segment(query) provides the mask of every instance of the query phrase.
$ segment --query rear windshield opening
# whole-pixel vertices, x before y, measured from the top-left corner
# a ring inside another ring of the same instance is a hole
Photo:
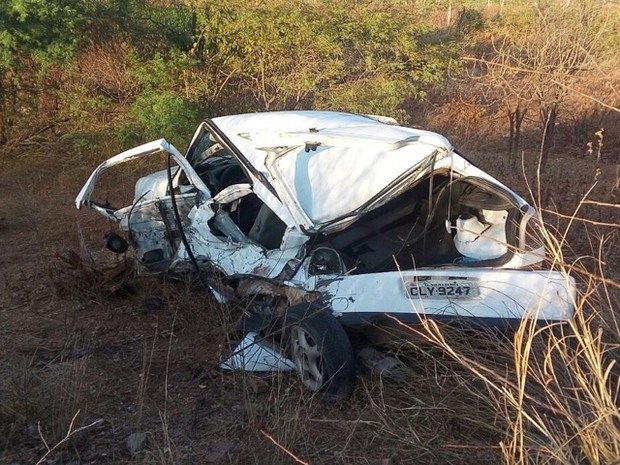
[[[483,265],[496,265],[507,261],[512,254],[511,245],[516,243],[516,232],[512,226],[519,210],[505,195],[470,178],[452,178],[448,175],[434,174],[341,231],[323,237],[319,245],[337,250],[350,273],[356,274],[452,264]]]

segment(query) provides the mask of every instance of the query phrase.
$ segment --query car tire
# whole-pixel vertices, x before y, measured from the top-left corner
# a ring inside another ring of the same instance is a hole
[[[289,307],[282,317],[283,340],[286,353],[295,364],[297,372],[304,387],[314,392],[321,392],[334,399],[348,398],[353,392],[354,366],[354,358],[352,346],[343,327],[327,309],[314,303],[305,303]]]

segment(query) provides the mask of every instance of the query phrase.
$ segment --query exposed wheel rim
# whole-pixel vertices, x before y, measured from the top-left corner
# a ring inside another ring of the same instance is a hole
[[[313,391],[320,390],[324,382],[324,377],[321,353],[318,346],[312,335],[299,326],[294,326],[291,331],[291,341],[292,357],[299,375],[304,385],[309,389]]]

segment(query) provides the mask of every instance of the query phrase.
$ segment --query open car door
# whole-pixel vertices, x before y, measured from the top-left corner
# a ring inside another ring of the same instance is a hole
[[[96,183],[103,172],[112,167],[117,165],[141,158],[165,153],[171,156],[185,174],[190,183],[200,192],[207,196],[204,198],[210,198],[211,195],[207,187],[188,162],[178,150],[164,139],[160,139],[142,145],[113,156],[99,165],[90,176],[80,191],[75,200],[76,207],[79,209],[83,206],[87,206],[113,221],[119,222],[122,217],[122,209],[116,210],[106,206],[99,204],[91,199]],[[153,198],[153,195],[149,195],[144,198]]]
[[[190,210],[211,198],[211,193],[204,182],[181,153],[164,139],[160,139],[121,153],[101,163],[93,172],[79,193],[75,201],[77,208],[87,206],[107,218],[120,224],[120,228],[128,233],[129,240],[136,250],[136,258],[139,264],[150,271],[166,271],[173,260],[180,244],[180,234],[178,223],[185,220]],[[136,183],[136,195],[132,204],[118,209],[91,199],[97,182],[103,172],[112,167],[124,163],[146,157],[150,157],[163,154],[169,156],[175,161],[169,173],[165,170],[141,179]],[[174,175],[179,169],[185,175],[186,183],[182,186],[175,186]],[[171,181],[175,192],[174,203],[170,191]]]

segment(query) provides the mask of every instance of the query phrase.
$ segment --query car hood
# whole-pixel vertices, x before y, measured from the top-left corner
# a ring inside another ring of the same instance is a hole
[[[217,118],[212,120],[228,137],[255,168],[265,174],[300,225],[312,230],[356,212],[362,212],[388,200],[394,193],[395,184],[411,182],[432,169],[433,163],[452,154],[452,148],[447,139],[435,133],[387,124],[372,117],[342,113],[293,111],[230,116]]]

